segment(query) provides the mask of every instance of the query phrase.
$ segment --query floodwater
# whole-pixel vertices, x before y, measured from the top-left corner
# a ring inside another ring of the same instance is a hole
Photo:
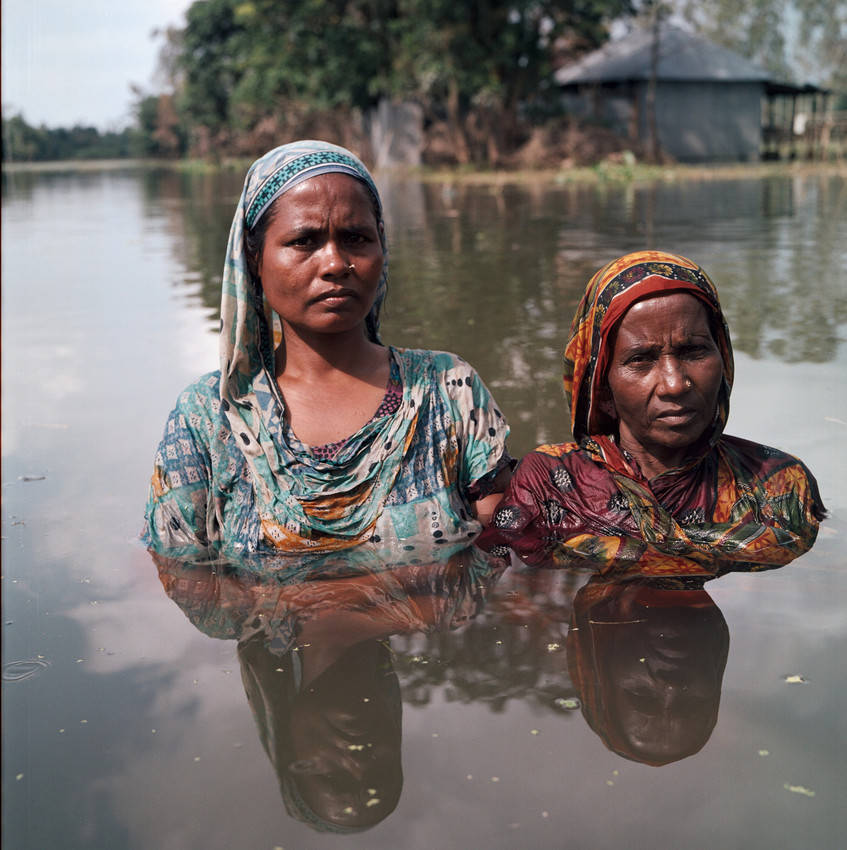
[[[217,285],[241,174],[200,175],[122,169],[3,175],[3,468],[3,840],[7,848],[518,848],[838,848],[847,846],[847,555],[847,182],[837,175],[599,187],[425,184],[381,176],[391,249],[390,292],[382,337],[392,344],[453,350],[475,364],[512,423],[511,452],[518,457],[539,443],[569,438],[560,376],[562,347],[577,300],[591,273],[614,256],[648,246],[679,252],[701,262],[719,288],[733,336],[738,370],[728,431],[802,456],[816,475],[830,514],[813,551],[782,570],[720,577],[701,594],[653,605],[637,624],[615,621],[594,606],[584,573],[502,571],[460,547],[437,558],[384,557],[379,570],[332,585],[296,585],[152,560],[137,541],[153,457],[169,409],[185,384],[216,365]],[[669,684],[642,675],[655,662]],[[677,689],[689,694],[685,705],[669,700]]]

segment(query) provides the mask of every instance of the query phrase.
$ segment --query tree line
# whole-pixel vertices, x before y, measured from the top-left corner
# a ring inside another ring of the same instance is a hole
[[[96,127],[77,125],[71,128],[49,128],[44,125],[32,127],[19,113],[2,119],[2,159],[3,163],[73,160],[90,160],[122,158],[137,155],[140,141],[138,130],[132,128],[101,133]]]
[[[421,107],[425,126],[441,130],[445,147],[458,162],[498,162],[526,137],[527,127],[556,110],[550,78],[556,64],[594,48],[607,39],[609,22],[634,12],[631,0],[304,0],[202,0],[188,7],[185,26],[164,31],[161,70],[168,93],[156,96],[158,110],[145,99],[140,104],[147,110],[146,132],[175,155],[255,154],[268,148],[269,140],[319,134],[354,146],[365,114],[381,100],[413,102]]]
[[[792,8],[794,52],[813,57],[829,74],[825,82],[847,91],[847,14],[836,0],[589,0],[196,0],[187,10],[184,26],[160,30],[159,91],[133,89],[135,126],[119,133],[98,134],[91,128],[55,130],[28,127],[20,115],[3,121],[4,161],[9,149],[20,159],[129,155],[158,158],[244,156],[260,154],[281,140],[316,135],[356,147],[364,132],[363,117],[381,100],[412,102],[419,106],[432,149],[447,161],[501,165],[545,127],[554,133],[570,126],[551,80],[555,69],[604,44],[614,23],[674,14],[713,40],[739,51],[783,78],[792,75],[783,17]]]

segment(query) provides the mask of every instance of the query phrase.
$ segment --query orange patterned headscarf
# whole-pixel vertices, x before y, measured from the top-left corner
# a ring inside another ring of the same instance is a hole
[[[660,293],[676,291],[690,292],[705,304],[709,312],[710,323],[723,359],[723,380],[719,395],[717,415],[713,440],[720,436],[729,414],[729,397],[733,381],[734,365],[730,338],[714,284],[700,267],[684,257],[659,251],[641,251],[624,256],[607,264],[592,277],[581,300],[572,323],[564,360],[564,386],[570,410],[574,439],[579,441],[589,436],[608,432],[611,426],[600,410],[599,404],[605,384],[610,332],[635,302]]]

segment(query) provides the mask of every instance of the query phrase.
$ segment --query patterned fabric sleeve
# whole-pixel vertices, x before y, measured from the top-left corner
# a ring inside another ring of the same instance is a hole
[[[436,367],[440,376],[442,391],[447,399],[455,426],[460,451],[458,487],[469,500],[475,500],[490,493],[498,472],[512,461],[506,449],[506,442],[510,429],[495,400],[476,371],[460,357],[439,351],[436,356]]]
[[[215,532],[210,533],[210,526],[214,527],[214,508],[211,504],[212,461],[210,450],[211,439],[216,430],[214,408],[221,404],[214,394],[217,386],[216,373],[201,379],[182,393],[169,417],[156,456],[146,511],[146,527],[143,537],[145,543],[161,553],[184,554],[214,542]]]

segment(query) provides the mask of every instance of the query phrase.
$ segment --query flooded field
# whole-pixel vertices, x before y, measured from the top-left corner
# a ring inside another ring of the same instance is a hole
[[[716,282],[733,336],[737,376],[727,432],[779,447],[801,457],[816,474],[829,514],[814,550],[781,570],[721,577],[685,604],[653,605],[642,629],[620,626],[588,645],[574,636],[591,632],[592,602],[588,574],[500,568],[472,547],[442,553],[382,553],[378,568],[331,591],[260,577],[248,584],[193,564],[155,563],[137,540],[154,455],[167,415],[183,386],[217,365],[217,308],[225,243],[242,175],[120,170],[3,175],[3,839],[8,848],[517,848],[695,847],[838,848],[847,844],[847,726],[845,722],[847,614],[847,182],[834,175],[625,186],[471,185],[412,182],[376,175],[386,206],[391,265],[382,339],[395,345],[453,350],[476,366],[512,424],[511,453],[519,457],[540,443],[570,438],[561,381],[562,350],[573,311],[590,275],[611,258],[642,247],[676,251],[699,262]],[[621,717],[656,694],[628,683],[633,659],[662,659],[697,700],[676,709],[674,732],[634,727]],[[293,763],[305,779],[293,788],[282,768]],[[360,756],[363,739],[377,748],[371,761]]]

